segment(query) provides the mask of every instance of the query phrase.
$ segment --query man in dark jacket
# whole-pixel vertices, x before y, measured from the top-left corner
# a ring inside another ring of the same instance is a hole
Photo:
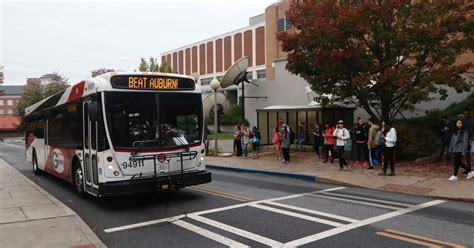
[[[471,168],[471,154],[472,146],[474,142],[474,118],[472,118],[470,110],[466,108],[463,112],[464,120],[468,133],[469,140],[467,149],[465,157],[466,159],[466,164],[468,168]],[[467,174],[467,171],[464,171],[463,174]]]
[[[359,117],[357,122],[354,127],[353,132],[353,136],[355,140],[356,156],[356,160],[353,165],[357,167],[361,162],[364,167],[368,165],[367,159],[368,153],[367,140],[368,142],[368,128],[366,124],[363,119]]]
[[[447,150],[447,163],[451,162],[450,161],[450,154],[448,150],[449,148],[453,130],[452,126],[447,116],[443,116],[441,126],[439,130],[440,132],[440,152],[438,158],[438,162],[441,162],[445,149]]]

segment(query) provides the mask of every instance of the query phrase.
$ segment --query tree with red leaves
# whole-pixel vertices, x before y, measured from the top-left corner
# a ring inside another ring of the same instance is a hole
[[[354,103],[367,111],[369,115],[377,119],[392,120],[403,111],[414,109],[414,105],[435,98],[445,99],[447,95],[447,88],[452,87],[458,92],[469,91],[473,85],[461,75],[474,65],[471,63],[455,63],[461,54],[472,51],[474,44],[473,22],[472,13],[473,5],[460,1],[438,0],[440,1],[385,0],[344,1],[322,0],[293,1],[286,16],[297,30],[278,34],[278,39],[282,41],[282,49],[288,53],[287,69],[292,73],[300,76],[309,82],[318,96],[314,99],[324,104],[335,102]]]

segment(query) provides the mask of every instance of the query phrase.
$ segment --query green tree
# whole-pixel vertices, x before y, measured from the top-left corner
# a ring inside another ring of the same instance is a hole
[[[172,71],[171,67],[169,63],[165,61],[162,61],[161,66],[160,64],[159,71],[161,72],[168,73],[172,73]]]
[[[69,86],[67,78],[57,72],[53,72],[51,81],[42,90],[40,86],[36,85],[30,85],[25,87],[22,95],[16,107],[16,115],[20,117],[20,125],[16,126],[18,131],[23,132],[25,127],[25,109],[30,106],[46,98],[55,94],[63,91]]]
[[[141,72],[147,72],[149,69],[149,65],[147,61],[146,62],[145,58],[141,58],[141,60],[138,70]]]
[[[281,33],[277,36],[282,43],[282,49],[288,53],[287,70],[307,80],[318,95],[316,99],[324,104],[332,102],[340,102],[353,103],[365,109],[372,117],[390,120],[402,111],[412,110],[415,104],[430,100],[435,96],[445,99],[447,95],[446,87],[452,87],[458,92],[469,91],[473,85],[460,77],[465,71],[473,67],[472,63],[455,63],[460,55],[474,48],[473,18],[468,18],[470,11],[467,1],[444,1],[380,0],[354,1],[356,4],[339,4],[353,1],[310,0],[306,1],[294,1],[286,15],[297,31]]]

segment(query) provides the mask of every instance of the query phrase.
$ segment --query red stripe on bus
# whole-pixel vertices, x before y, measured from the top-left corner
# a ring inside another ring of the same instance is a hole
[[[182,148],[170,148],[155,150],[144,150],[140,151],[140,153],[144,153],[161,152],[174,151],[178,150],[182,150],[184,148],[180,147]],[[118,152],[133,152],[137,150],[135,149],[116,149],[113,151]],[[201,144],[196,144],[192,145],[186,146],[190,148],[195,147],[201,146]]]
[[[70,93],[68,100],[68,102],[73,101],[77,99],[81,98],[84,92],[85,85],[85,81],[81,81],[81,82],[73,86]]]

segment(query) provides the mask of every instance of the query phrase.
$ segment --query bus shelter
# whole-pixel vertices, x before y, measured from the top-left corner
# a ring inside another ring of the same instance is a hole
[[[346,107],[338,105],[327,105],[323,107],[319,104],[313,105],[289,106],[278,105],[256,110],[258,127],[261,133],[261,145],[268,145],[272,144],[272,129],[278,127],[279,123],[284,123],[288,124],[298,138],[298,126],[302,125],[307,132],[309,137],[306,144],[310,145],[314,145],[314,137],[313,132],[314,124],[318,123],[322,125],[323,123],[328,122],[332,125],[336,124],[338,120],[343,120],[347,129],[351,129],[354,123],[354,113],[355,107]]]

